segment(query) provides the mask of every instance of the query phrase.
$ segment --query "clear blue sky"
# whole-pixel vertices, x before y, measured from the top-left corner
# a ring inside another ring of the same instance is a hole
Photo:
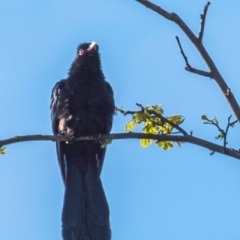
[[[56,81],[67,76],[67,72],[78,44],[85,41],[95,41],[99,44],[104,73],[114,89],[116,105],[129,110],[136,109],[135,103],[148,104],[163,104],[166,115],[181,114],[186,118],[183,127],[195,135],[215,142],[214,137],[217,133],[213,127],[201,123],[200,115],[217,116],[224,127],[228,116],[232,113],[218,87],[213,80],[194,75],[184,70],[184,63],[175,39],[178,34],[192,66],[208,70],[198,53],[176,25],[159,16],[133,0],[78,0],[63,1],[51,0],[45,1],[9,0],[0,2],[0,31],[1,35],[0,54],[1,84],[0,101],[1,107],[0,122],[1,126],[0,135],[1,139],[23,134],[51,134],[49,103],[50,93]],[[193,240],[232,240],[240,239],[240,161],[217,154],[211,157],[208,150],[188,144],[165,151],[153,145],[145,149],[141,148],[138,140],[116,140],[108,148],[102,178],[111,211],[112,240]],[[64,191],[57,163],[54,142],[28,142],[8,146],[6,154],[0,158],[0,239],[13,240],[60,240],[60,218]],[[240,101],[240,46],[239,15],[240,1],[212,0],[207,17],[203,42],[238,100]],[[189,0],[173,1],[154,0],[169,12],[176,12],[187,22],[194,32],[198,34],[199,24],[199,16],[203,9],[206,0]],[[125,123],[130,119],[117,114],[114,118],[113,132],[123,132]],[[239,148],[240,142],[239,125],[230,131],[229,146]]]

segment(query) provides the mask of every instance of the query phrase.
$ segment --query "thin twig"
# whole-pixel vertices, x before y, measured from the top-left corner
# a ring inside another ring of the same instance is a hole
[[[212,120],[205,120],[208,121],[203,123],[208,124],[210,124],[216,126],[219,132],[224,136],[225,135],[225,131],[220,127],[218,123],[216,123]]]
[[[140,111],[126,111],[121,108],[119,108],[115,106],[115,110],[123,114],[124,116],[129,114],[133,115],[132,114],[139,112]]]
[[[206,17],[208,8],[210,4],[210,2],[207,2],[204,8],[203,12],[200,16],[201,20],[200,25],[200,27],[198,39],[201,43],[202,41],[204,30]]]
[[[239,122],[236,120],[232,122],[230,122],[230,120],[232,116],[231,114],[228,118],[228,123],[225,131],[224,138],[224,147],[226,147],[227,143],[227,136],[230,125],[232,128],[235,124],[235,123]]]
[[[203,123],[206,124],[210,124],[216,126],[218,130],[220,133],[221,134],[217,136],[216,139],[223,139],[223,147],[226,148],[227,142],[227,136],[229,129],[229,127],[233,127],[238,121],[239,120],[236,120],[232,122],[230,122],[232,116],[231,114],[228,118],[228,123],[226,127],[226,130],[225,131],[219,126],[218,121],[214,121],[214,119],[211,119],[213,120],[207,118],[207,119],[204,120],[207,121]]]
[[[211,73],[203,70],[198,69],[191,67],[190,69],[187,67],[185,67],[185,71],[186,70],[193,73],[206,77],[208,77],[212,78]]]
[[[211,79],[211,74],[212,73],[208,72],[198,69],[191,67],[191,66],[188,61],[188,59],[182,48],[180,40],[178,36],[176,36],[176,38],[178,45],[180,49],[180,51],[185,61],[186,65],[185,70],[186,70],[193,73],[207,77],[210,77]]]
[[[185,54],[181,45],[180,40],[178,36],[176,36],[176,39],[180,49],[180,51],[185,61],[186,65],[187,68],[191,69],[191,65],[189,64],[188,59]]]

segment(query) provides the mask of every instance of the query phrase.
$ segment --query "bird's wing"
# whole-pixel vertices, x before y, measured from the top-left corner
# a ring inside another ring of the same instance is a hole
[[[51,94],[51,102],[50,106],[51,112],[52,128],[54,135],[61,134],[61,132],[59,132],[59,120],[66,110],[65,106],[65,102],[63,94],[62,94],[65,88],[66,80],[63,79],[55,84]],[[60,168],[61,174],[64,182],[65,184],[66,174],[66,164],[65,155],[63,150],[63,146],[64,142],[56,142],[57,153],[58,161]]]
[[[97,153],[97,163],[99,175],[101,174],[101,172],[103,164],[106,151],[106,147],[102,147],[102,144],[100,144]],[[106,108],[113,108],[113,113],[114,111],[115,106],[114,101],[114,94],[111,85],[106,81],[105,80],[106,86],[106,92],[108,97],[107,100],[107,104],[112,104]],[[109,118],[105,123],[105,128],[102,134],[109,134],[111,130],[112,126],[113,119],[112,116],[109,116]]]

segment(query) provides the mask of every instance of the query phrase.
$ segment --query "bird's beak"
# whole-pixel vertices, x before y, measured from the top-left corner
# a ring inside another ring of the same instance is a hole
[[[90,51],[98,49],[97,48],[97,43],[96,42],[92,42],[88,48],[87,51]]]

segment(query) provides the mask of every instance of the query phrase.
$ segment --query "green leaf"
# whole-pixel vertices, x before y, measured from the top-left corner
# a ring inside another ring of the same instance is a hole
[[[124,127],[126,131],[131,131],[136,125],[136,123],[132,120],[131,120],[124,126],[126,127]]]
[[[146,148],[150,143],[151,145],[152,141],[151,139],[140,139],[140,145],[144,148]]]
[[[0,147],[0,154],[5,154],[6,148],[7,147]]]
[[[224,137],[222,133],[218,134],[215,138],[216,139],[223,139]]]
[[[173,115],[167,118],[167,119],[176,124],[179,124],[182,120],[182,116],[180,115]]]
[[[202,115],[201,118],[203,120],[209,120],[207,116],[206,115]]]
[[[216,117],[215,117],[211,120],[216,124],[218,124],[219,123]]]
[[[164,112],[162,106],[163,105],[154,105],[152,106],[152,110],[153,110],[158,114],[162,115]]]
[[[172,146],[173,148],[172,142],[168,141],[159,141],[157,144],[157,145],[165,150],[167,150],[171,148]]]

